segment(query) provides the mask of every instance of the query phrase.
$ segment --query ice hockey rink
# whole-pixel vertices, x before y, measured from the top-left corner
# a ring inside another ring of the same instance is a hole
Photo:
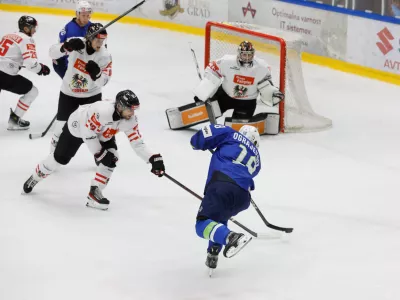
[[[104,194],[112,202],[107,212],[85,208],[86,198],[95,169],[93,159],[84,145],[70,164],[38,184],[31,195],[21,195],[22,186],[40,160],[49,153],[50,135],[38,140],[28,140],[28,132],[10,132],[6,130],[10,107],[15,108],[17,96],[3,91],[0,96],[1,186],[0,209],[0,299],[9,300],[152,299],[173,300],[184,299],[327,300],[350,299],[375,300],[400,300],[400,204],[399,200],[400,150],[400,87],[309,64],[303,64],[305,81],[310,101],[315,111],[333,120],[333,128],[322,132],[302,134],[285,134],[262,138],[260,149],[263,168],[255,181],[256,189],[252,195],[258,206],[272,224],[296,228],[291,235],[277,240],[254,240],[237,256],[228,260],[221,255],[218,268],[211,279],[205,264],[207,242],[197,237],[194,228],[199,201],[166,178],[159,178],[150,173],[150,165],[145,164],[132,150],[124,134],[117,135],[120,157],[119,164]],[[192,99],[192,89],[199,82],[188,45],[190,41],[202,62],[204,43],[202,37],[158,29],[117,23],[109,28],[108,48],[113,58],[113,78],[103,90],[104,98],[114,97],[119,90],[130,88],[137,94],[142,104],[138,113],[141,132],[149,146],[164,157],[167,173],[202,195],[210,157],[209,152],[193,151],[189,143],[194,130],[170,131],[164,111],[168,108],[190,103]],[[43,78],[23,71],[39,89],[40,94],[25,117],[31,122],[31,132],[42,132],[55,115],[61,81],[55,73]],[[40,24],[36,37],[39,61],[51,65],[48,49],[57,39],[58,32],[71,18],[40,15],[34,15]],[[247,211],[237,216],[237,220],[258,232],[270,232],[251,206]],[[15,31],[20,14],[0,12],[1,35]],[[231,223],[231,229],[242,231]]]

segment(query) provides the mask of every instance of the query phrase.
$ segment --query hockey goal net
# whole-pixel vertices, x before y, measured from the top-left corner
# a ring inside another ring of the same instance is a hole
[[[304,82],[301,61],[301,55],[302,41],[299,35],[274,29],[252,24],[233,22],[226,23],[208,22],[206,26],[205,51],[205,67],[210,61],[218,59],[227,54],[237,54],[238,45],[244,40],[252,42],[256,50],[256,56],[265,60],[271,67],[272,79],[275,86],[279,86],[280,90],[285,94],[285,101],[280,103],[279,107],[280,121],[280,132],[303,132],[316,131],[328,128],[332,126],[332,120],[319,115],[314,112],[309,102]]]

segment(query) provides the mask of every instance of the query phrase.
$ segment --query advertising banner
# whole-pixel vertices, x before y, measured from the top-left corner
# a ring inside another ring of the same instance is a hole
[[[303,51],[323,56],[340,59],[345,59],[346,50],[347,15],[340,14],[276,1],[250,0],[230,0],[229,7],[229,21],[236,21],[250,23],[297,33],[303,36]]]
[[[176,23],[203,28],[207,22],[212,20],[217,21],[226,21],[228,16],[228,0],[220,0],[216,1],[210,0],[152,0],[147,2],[141,7],[140,12],[146,17],[151,19]]]
[[[354,17],[350,17],[348,26],[348,46],[347,61],[353,63],[393,73],[400,75],[400,26],[394,24],[365,19]]]

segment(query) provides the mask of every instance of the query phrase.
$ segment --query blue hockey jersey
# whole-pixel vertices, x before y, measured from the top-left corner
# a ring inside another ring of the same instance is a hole
[[[216,148],[211,160],[208,173],[207,184],[215,171],[220,171],[231,178],[241,187],[246,190],[254,190],[255,187],[253,179],[259,172],[261,168],[261,162],[259,153],[257,147],[244,136],[232,128],[221,125],[213,125],[211,124],[204,127],[191,137],[191,146],[196,150],[208,150]]]

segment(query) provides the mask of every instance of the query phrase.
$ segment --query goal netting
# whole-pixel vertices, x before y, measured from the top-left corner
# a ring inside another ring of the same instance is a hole
[[[280,119],[280,132],[304,132],[322,130],[332,126],[332,120],[315,113],[310,104],[305,87],[302,69],[301,55],[302,43],[301,36],[296,34],[271,28],[263,27],[258,25],[235,22],[218,23],[216,22],[208,22],[206,26],[205,55],[205,67],[211,61],[219,58],[227,54],[237,54],[238,45],[245,40],[252,42],[256,50],[256,56],[265,60],[271,67],[272,78],[274,83],[285,95],[285,101],[280,103],[279,109]]]

